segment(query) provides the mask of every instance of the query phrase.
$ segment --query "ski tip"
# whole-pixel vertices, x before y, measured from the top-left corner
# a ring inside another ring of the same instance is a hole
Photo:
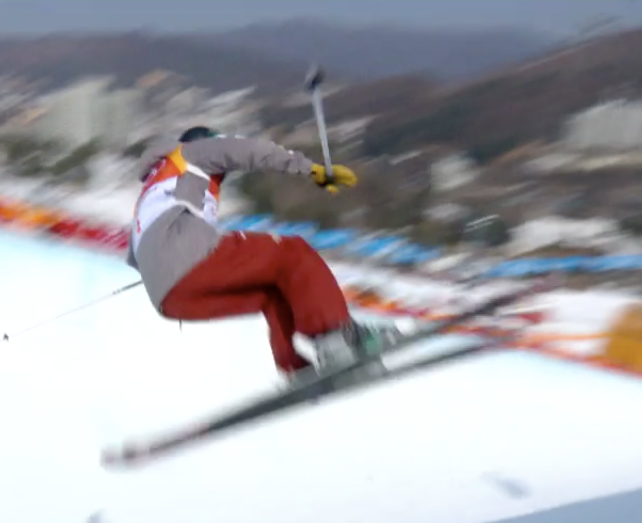
[[[123,453],[111,450],[113,451],[102,451],[100,462],[102,467],[107,468],[113,468],[118,466],[127,462],[127,457]]]
[[[117,450],[116,449],[106,450],[102,452],[100,461],[103,468],[116,468],[120,466],[130,466],[135,465],[143,461],[150,456],[150,453],[144,449],[131,446],[127,446]]]

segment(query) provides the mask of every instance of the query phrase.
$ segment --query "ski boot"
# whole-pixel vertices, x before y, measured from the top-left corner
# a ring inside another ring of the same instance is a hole
[[[352,321],[342,328],[317,337],[314,341],[316,353],[318,359],[317,368],[319,375],[326,375],[340,369],[354,364],[365,358],[382,353],[402,335],[395,326],[368,325]],[[387,370],[381,359],[377,358],[369,362],[362,367],[341,378],[337,385],[344,385],[344,381],[349,381],[355,383],[384,375]]]
[[[281,374],[286,388],[296,388],[312,381],[318,377],[328,375],[335,371],[358,362],[365,357],[381,353],[403,335],[396,326],[368,325],[351,321],[343,327],[312,339],[317,359],[316,365],[299,371]],[[380,359],[375,359],[362,368],[341,379],[341,384],[346,380],[351,380],[355,383],[370,377],[378,377],[387,371]]]

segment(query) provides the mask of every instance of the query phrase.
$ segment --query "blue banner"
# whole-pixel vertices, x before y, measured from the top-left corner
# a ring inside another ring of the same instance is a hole
[[[488,276],[495,277],[514,277],[538,275],[554,272],[602,272],[626,270],[637,270],[642,269],[642,255],[622,255],[618,256],[599,256],[595,257],[581,256],[562,258],[540,259],[528,259],[514,260],[501,263],[489,271]]]
[[[335,229],[331,230],[323,230],[318,232],[308,240],[314,249],[319,250],[319,251],[326,250],[338,249],[346,246],[358,239],[358,235],[354,230],[348,229]]]
[[[379,256],[390,253],[396,248],[400,247],[408,241],[405,238],[392,236],[384,236],[380,237],[367,239],[360,239],[345,248],[345,253],[366,258]]]
[[[394,250],[391,254],[384,258],[384,261],[389,263],[401,265],[407,265],[422,264],[439,257],[440,253],[440,249],[430,249],[414,244],[406,244]]]
[[[319,230],[315,223],[309,222],[294,222],[290,223],[286,222],[276,223],[269,231],[282,236],[299,236],[308,239],[314,235]]]
[[[589,258],[584,265],[586,270],[592,272],[603,272],[621,270],[635,270],[642,269],[642,255],[622,255],[620,256],[608,256]]]
[[[222,222],[221,225],[221,229],[228,231],[255,231],[257,232],[266,231],[273,225],[272,216],[267,214],[264,215],[236,216]]]

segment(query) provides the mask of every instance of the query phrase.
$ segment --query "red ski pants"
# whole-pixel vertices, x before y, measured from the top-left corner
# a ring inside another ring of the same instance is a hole
[[[293,343],[295,331],[311,338],[342,326],[349,320],[348,306],[336,279],[323,259],[306,241],[299,237],[277,237],[262,233],[234,233],[223,237],[216,249],[177,284],[164,299],[161,310],[165,317],[190,321],[214,319],[263,312],[268,324],[273,357],[278,368],[287,372],[308,366],[309,362],[296,353]]]

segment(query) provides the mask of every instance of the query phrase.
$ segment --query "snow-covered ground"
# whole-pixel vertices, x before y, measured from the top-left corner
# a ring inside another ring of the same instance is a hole
[[[572,508],[566,505],[642,488],[642,421],[636,414],[642,407],[642,381],[550,359],[531,353],[493,353],[330,401],[319,406],[302,408],[259,425],[228,434],[152,466],[130,473],[106,473],[97,465],[101,446],[129,436],[190,421],[275,386],[278,380],[271,363],[263,319],[248,318],[182,327],[159,319],[149,305],[141,287],[0,344],[0,522],[83,522],[90,514],[103,509],[107,523],[176,522],[276,523],[325,522],[482,523],[535,514],[539,523],[637,521],[642,517],[642,493]],[[11,334],[105,294],[138,278],[136,274],[116,259],[56,244],[0,234],[0,331]],[[627,296],[561,293],[543,298],[552,303],[558,327],[604,321],[628,300]],[[434,342],[445,348],[463,343],[462,337],[451,336]],[[340,278],[349,278],[346,267],[335,268]],[[449,291],[424,283],[423,291]],[[545,509],[562,506],[557,512],[542,513]]]

